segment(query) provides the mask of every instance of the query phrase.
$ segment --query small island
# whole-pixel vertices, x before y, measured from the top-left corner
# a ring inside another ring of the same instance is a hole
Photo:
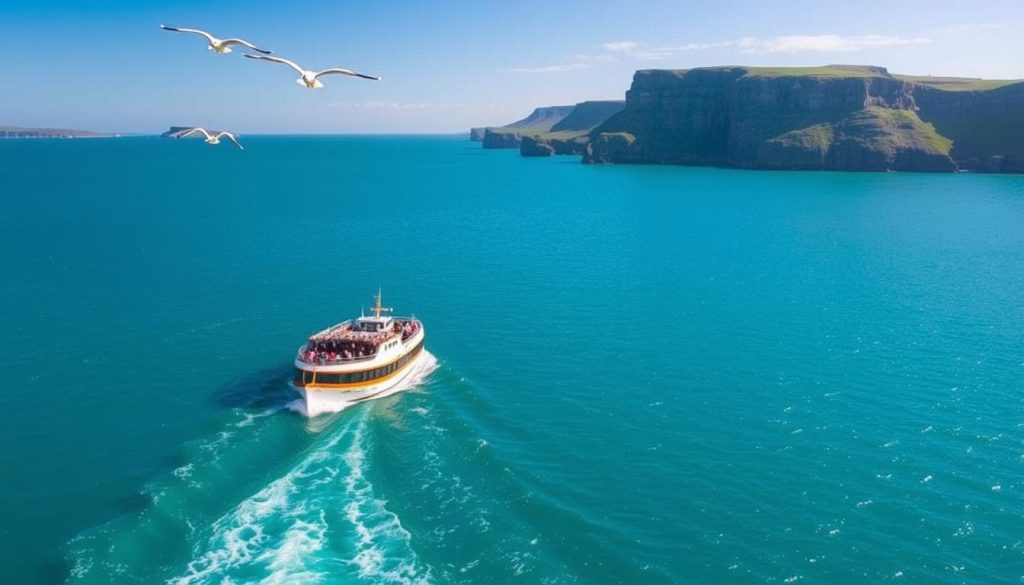
[[[43,128],[20,127],[12,126],[0,126],[0,138],[8,139],[19,138],[86,138],[109,137],[116,136],[112,134],[80,130],[65,129]]]

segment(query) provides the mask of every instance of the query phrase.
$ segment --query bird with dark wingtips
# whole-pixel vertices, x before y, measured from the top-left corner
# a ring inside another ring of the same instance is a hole
[[[230,46],[233,45],[240,45],[264,54],[271,54],[271,51],[259,48],[249,42],[239,38],[218,39],[209,33],[198,29],[171,27],[161,24],[161,29],[169,31],[197,34],[205,38],[208,42],[208,50],[221,54],[232,52]]]
[[[323,87],[323,83],[319,79],[319,77],[332,74],[352,76],[372,80],[379,80],[379,77],[372,76],[341,68],[332,68],[319,71],[313,71],[304,69],[294,62],[280,57],[271,57],[260,55],[246,54],[245,57],[279,63],[286,65],[300,74],[300,78],[295,82],[310,89],[318,89]]]
[[[216,134],[212,134],[203,128],[199,127],[195,127],[185,132],[180,133],[175,136],[175,138],[183,138],[198,133],[205,135],[205,142],[208,144],[215,145],[220,144],[220,139],[225,136],[241,150],[245,149],[238,140],[235,134],[226,131],[222,131]]]

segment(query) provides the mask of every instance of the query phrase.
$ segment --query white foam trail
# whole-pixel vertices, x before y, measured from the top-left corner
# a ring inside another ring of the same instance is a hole
[[[280,411],[284,407],[276,406],[257,413],[247,413],[239,409],[235,409],[238,413],[242,414],[244,418],[233,425],[237,428],[240,428],[250,426],[258,419],[270,416]]]
[[[412,536],[402,525],[397,515],[387,509],[385,501],[374,496],[374,487],[365,475],[368,436],[366,431],[372,410],[364,409],[357,418],[351,419],[289,471],[240,503],[213,523],[205,540],[194,547],[193,558],[182,575],[167,582],[177,585],[208,583],[258,582],[268,584],[333,582],[337,580],[338,567],[348,565],[356,575],[375,583],[424,584],[431,582],[429,567],[424,567],[411,546]]]
[[[343,458],[351,471],[344,481],[347,503],[344,508],[346,517],[356,532],[355,555],[348,562],[357,568],[359,577],[378,583],[393,583],[406,585],[430,583],[429,570],[421,571],[417,557],[411,547],[411,534],[402,526],[399,517],[386,508],[386,502],[373,496],[373,485],[364,477],[365,453],[362,440],[363,426],[355,431],[355,438]],[[399,555],[387,554],[397,548]]]
[[[277,549],[260,556],[261,560],[268,560],[268,567],[273,573],[259,582],[268,585],[299,583],[312,583],[319,582],[324,574],[309,570],[305,566],[305,561],[323,548],[328,525],[325,517],[325,513],[322,509],[316,522],[295,521],[285,534],[282,544]]]
[[[187,585],[212,581],[223,582],[230,580],[226,572],[262,561],[269,561],[272,568],[276,562],[272,552],[265,550],[272,536],[267,532],[268,520],[283,517],[290,523],[284,538],[285,555],[291,555],[302,539],[312,552],[319,550],[321,539],[303,538],[294,531],[302,531],[308,526],[316,531],[326,530],[326,524],[321,514],[319,526],[302,518],[306,510],[304,504],[295,505],[291,497],[301,492],[300,480],[325,474],[332,477],[338,473],[338,468],[324,465],[331,456],[333,448],[348,434],[343,431],[337,433],[323,446],[285,475],[269,484],[213,523],[212,534],[204,549],[196,549],[196,557],[188,564],[186,574],[168,581],[177,585]],[[314,582],[320,577],[301,566],[291,568],[290,574],[302,574],[305,582]],[[309,557],[297,554],[300,561]]]

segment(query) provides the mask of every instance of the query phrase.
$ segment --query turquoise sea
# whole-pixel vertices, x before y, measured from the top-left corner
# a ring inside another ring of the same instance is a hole
[[[798,173],[650,166],[583,166],[573,158],[523,159],[514,151],[486,151],[460,137],[252,137],[245,150],[158,139],[0,141],[0,583],[97,583],[1019,583],[1024,581],[1024,176]],[[290,361],[305,335],[369,306],[379,285],[387,304],[423,319],[433,367],[405,392],[309,421],[288,409]]]

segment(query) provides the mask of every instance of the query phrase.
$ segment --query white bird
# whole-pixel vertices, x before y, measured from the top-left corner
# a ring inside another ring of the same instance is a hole
[[[295,82],[310,89],[315,89],[322,88],[323,84],[318,78],[325,75],[335,74],[352,76],[372,80],[379,80],[380,78],[341,68],[333,68],[317,71],[305,70],[292,61],[278,57],[269,57],[262,55],[258,55],[246,54],[245,57],[264,60],[283,64],[288,66],[300,74],[300,78]]]
[[[191,33],[200,35],[207,39],[208,43],[207,49],[219,54],[228,53],[232,52],[229,45],[241,45],[250,49],[269,55],[271,51],[259,48],[245,40],[237,38],[219,39],[204,31],[197,29],[171,27],[161,24],[162,29],[175,32]]]
[[[237,146],[240,150],[244,150],[244,148],[237,139],[235,135],[230,132],[224,131],[219,132],[218,134],[212,135],[206,130],[200,127],[196,127],[179,134],[175,138],[181,138],[186,137],[195,133],[201,133],[206,137],[205,142],[212,145],[220,144],[220,138],[227,136],[226,137]]]

